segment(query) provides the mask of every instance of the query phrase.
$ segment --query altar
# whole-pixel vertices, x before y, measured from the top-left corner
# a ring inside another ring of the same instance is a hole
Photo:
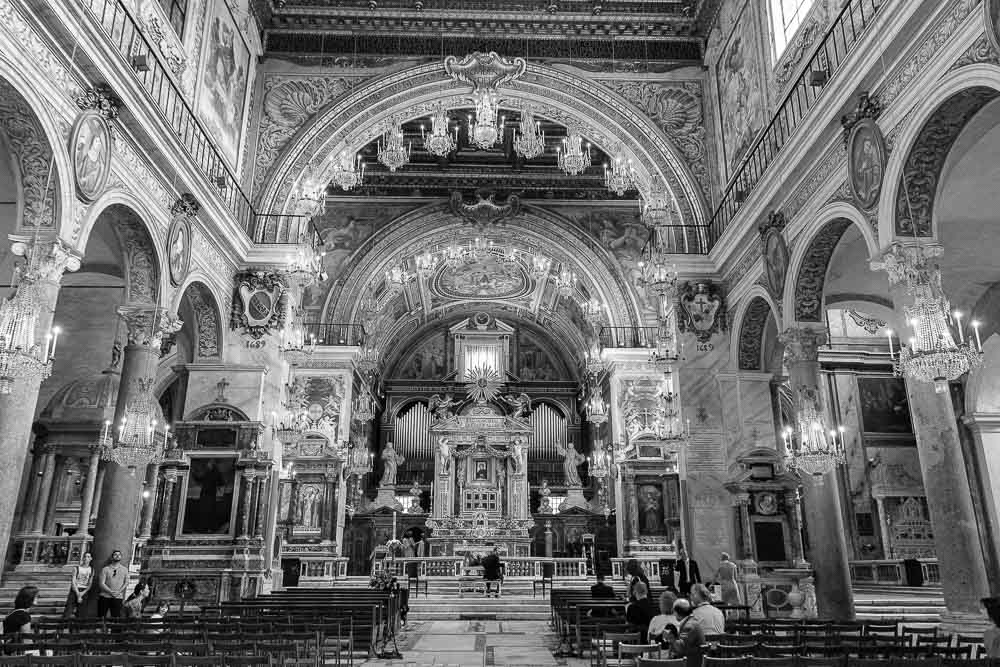
[[[426,525],[431,529],[430,550],[432,556],[480,555],[498,547],[502,554],[510,556],[526,556],[531,552],[529,530],[534,524],[528,504],[527,447],[532,428],[526,419],[499,414],[489,404],[477,403],[464,414],[448,416],[432,425],[429,430],[437,439],[431,513]]]

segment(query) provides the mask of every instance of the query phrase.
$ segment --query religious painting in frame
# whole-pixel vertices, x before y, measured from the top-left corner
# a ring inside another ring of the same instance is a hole
[[[782,299],[790,257],[789,247],[782,233],[786,223],[784,214],[779,211],[771,212],[768,220],[759,227],[762,241],[762,253],[764,264],[764,277],[768,291],[774,299],[780,303]]]
[[[985,28],[985,33],[988,41],[993,48],[995,53],[1000,54],[1000,0],[984,0],[983,5]]]
[[[207,33],[202,60],[203,64],[196,107],[200,118],[215,141],[217,147],[231,169],[236,170],[243,131],[250,64],[250,52],[237,26],[227,2],[215,1],[208,4]]]
[[[912,440],[913,432],[904,379],[892,377],[862,377],[857,378],[859,403],[862,429],[865,434],[889,435],[898,436],[907,440]]]
[[[169,276],[172,285],[176,287],[182,285],[189,272],[191,255],[191,227],[190,220],[187,216],[175,215],[168,230],[167,243]]]
[[[868,117],[860,120],[852,127],[847,139],[848,169],[848,183],[855,202],[859,208],[866,212],[874,210],[880,199],[886,160],[886,152],[884,138],[874,118]]]
[[[98,111],[90,110],[82,113],[75,122],[70,137],[70,151],[77,192],[80,199],[88,203],[95,201],[104,192],[110,173],[112,154],[112,133],[107,120]]]
[[[726,177],[733,174],[764,126],[766,101],[762,78],[758,30],[753,9],[756,3],[747,1],[743,5],[715,65],[715,70],[723,152],[723,162],[726,168]]]
[[[235,456],[200,456],[192,457],[185,487],[182,533],[186,535],[230,535],[233,531],[232,525],[236,484]]]

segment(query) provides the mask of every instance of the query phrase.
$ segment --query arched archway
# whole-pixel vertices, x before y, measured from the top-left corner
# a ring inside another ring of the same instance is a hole
[[[742,371],[762,371],[767,369],[768,364],[765,360],[764,348],[765,334],[767,329],[777,330],[776,317],[771,305],[765,297],[761,295],[751,297],[737,321],[739,325],[738,334],[736,338],[736,357],[738,369]]]
[[[222,356],[225,327],[218,301],[210,287],[198,277],[189,279],[181,291],[180,303],[177,309],[184,323],[184,328],[190,330],[193,343],[192,348],[194,359],[218,359]]]

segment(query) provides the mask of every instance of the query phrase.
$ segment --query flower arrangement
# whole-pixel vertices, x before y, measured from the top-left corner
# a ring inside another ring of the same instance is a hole
[[[385,569],[380,569],[372,572],[369,582],[368,587],[374,589],[384,591],[391,590],[396,580],[392,573]]]
[[[402,552],[403,546],[402,542],[399,539],[393,538],[386,542],[385,546],[390,557],[394,557]]]

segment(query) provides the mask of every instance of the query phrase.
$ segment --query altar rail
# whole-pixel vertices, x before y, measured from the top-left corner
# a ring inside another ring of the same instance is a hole
[[[74,565],[80,562],[83,553],[90,550],[89,546],[93,538],[89,535],[83,536],[67,536],[19,535],[15,536],[10,558],[11,563],[19,569],[29,569],[45,567],[56,567],[66,565]]]
[[[899,559],[891,560],[870,560],[850,561],[851,578],[854,584],[873,584],[903,586],[907,584],[906,574],[903,560]],[[937,559],[917,559],[920,564],[925,584],[941,584],[940,573]]]
[[[659,582],[660,572],[660,561],[661,557],[641,557],[638,556],[630,558],[611,558],[612,570],[612,577],[616,579],[623,579],[627,576],[625,570],[626,563],[632,560],[637,560],[648,578],[652,581]]]
[[[334,579],[345,579],[347,575],[348,558],[344,557],[335,558],[320,556],[312,557],[299,555],[300,563],[299,585],[327,583]]]
[[[558,579],[587,579],[587,564],[585,559],[577,558],[513,557],[502,556],[501,561],[505,570],[505,577],[542,578],[544,563],[554,563],[554,577]],[[373,564],[373,572],[385,569],[395,576],[402,578],[406,576],[407,564],[417,563],[419,577],[456,577],[461,575],[466,563],[463,556],[435,556],[376,560]]]

